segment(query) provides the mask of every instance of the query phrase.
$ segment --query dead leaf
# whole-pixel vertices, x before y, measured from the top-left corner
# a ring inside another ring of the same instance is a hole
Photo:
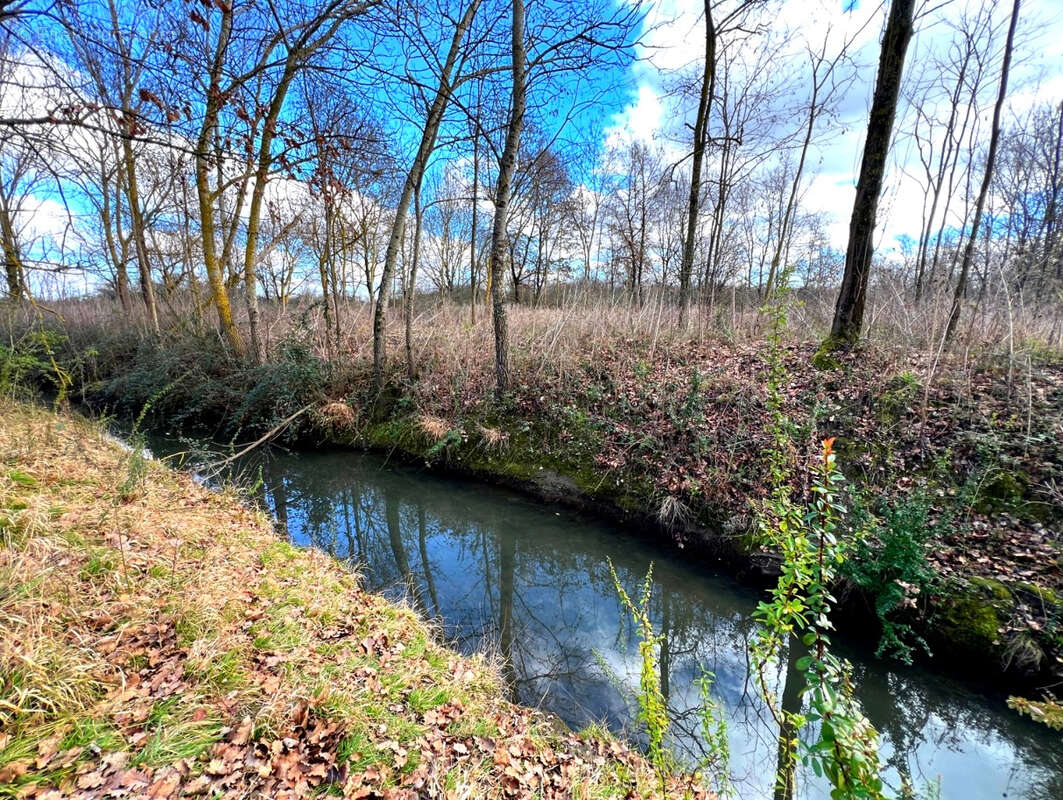
[[[27,773],[31,762],[27,759],[9,762],[6,766],[0,767],[0,783],[11,783],[16,779],[23,776]]]

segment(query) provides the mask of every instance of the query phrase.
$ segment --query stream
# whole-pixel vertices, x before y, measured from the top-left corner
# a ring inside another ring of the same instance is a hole
[[[684,762],[695,765],[703,755],[697,679],[707,670],[715,676],[711,692],[726,711],[734,792],[742,800],[772,798],[777,755],[776,728],[752,681],[747,654],[757,593],[726,576],[684,563],[680,555],[658,548],[616,526],[511,491],[444,476],[355,451],[268,455],[240,465],[248,485],[261,476],[258,493],[292,543],[323,549],[362,574],[368,589],[411,603],[424,617],[436,620],[446,640],[462,652],[486,651],[503,657],[512,700],[553,712],[576,730],[596,721],[638,739],[632,688],[638,685],[639,645],[629,617],[623,613],[608,567],[609,558],[626,590],[635,597],[648,568],[653,563],[652,614],[656,630],[664,634],[660,673],[673,721],[670,745]],[[891,796],[901,796],[906,784],[922,796],[954,800],[1063,798],[1063,738],[1008,710],[1002,697],[984,697],[965,685],[928,671],[881,662],[865,649],[840,645],[838,650],[853,661],[858,698],[879,733]],[[769,680],[785,702],[794,703],[793,682],[795,653],[774,669]],[[829,797],[824,783],[799,763],[796,797],[811,800]],[[152,441],[153,450],[162,453],[180,450],[180,443]]]

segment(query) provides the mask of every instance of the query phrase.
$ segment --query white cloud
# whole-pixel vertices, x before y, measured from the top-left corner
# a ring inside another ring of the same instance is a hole
[[[620,148],[635,141],[648,145],[653,143],[662,127],[664,108],[661,96],[657,88],[647,82],[638,85],[635,100],[613,117],[613,124],[607,131],[606,148]]]
[[[20,229],[23,241],[31,243],[47,239],[57,243],[69,229],[70,217],[65,204],[51,198],[44,198],[31,194],[23,199],[16,214],[16,225]]]

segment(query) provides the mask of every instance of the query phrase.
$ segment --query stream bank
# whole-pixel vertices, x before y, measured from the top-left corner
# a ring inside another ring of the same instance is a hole
[[[114,442],[99,424],[5,401],[0,406],[0,748],[0,798],[237,796],[304,797],[324,794],[409,800],[416,797],[610,797],[651,795],[660,784],[645,759],[600,729],[573,734],[547,715],[507,702],[501,673],[488,658],[461,656],[437,644],[432,630],[409,608],[363,590],[358,576],[320,551],[297,548],[276,538],[271,520],[232,492],[218,492]],[[668,797],[705,797],[698,783],[678,773],[667,781]]]
[[[721,566],[751,586],[763,588],[773,585],[778,573],[778,556],[757,545],[751,515],[715,519],[708,525],[683,517],[663,519],[660,510],[651,510],[655,499],[642,493],[638,482],[609,481],[597,476],[592,466],[572,467],[571,463],[535,457],[543,452],[529,442],[518,448],[499,446],[490,435],[470,436],[465,430],[446,429],[417,417],[392,419],[346,433],[331,421],[325,445],[361,448],[449,474],[517,490],[547,504],[558,504],[617,523],[681,556],[710,567]],[[1057,593],[1032,583],[973,576],[950,578],[936,587],[936,592],[909,606],[902,619],[929,647],[917,654],[917,661],[979,683],[992,682],[997,690],[1031,691],[1057,684],[1063,676],[1063,637],[1054,627],[1008,636],[1009,623],[1036,608],[1046,620],[1057,620],[1063,612]],[[875,597],[850,582],[841,588],[835,622],[848,637],[874,646],[880,633],[874,607]],[[317,412],[327,418],[337,412],[325,408]]]

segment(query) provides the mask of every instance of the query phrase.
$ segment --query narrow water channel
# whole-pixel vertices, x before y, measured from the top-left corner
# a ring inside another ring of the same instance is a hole
[[[651,562],[654,566],[653,618],[662,634],[661,679],[674,720],[673,746],[684,758],[696,761],[700,750],[697,679],[705,669],[716,675],[712,690],[726,709],[734,786],[739,799],[771,798],[777,751],[775,728],[751,680],[747,658],[756,594],[725,576],[704,571],[615,527],[505,490],[443,477],[372,455],[344,452],[272,456],[244,467],[244,475],[262,476],[262,498],[293,543],[324,549],[363,574],[368,588],[412,603],[425,617],[436,619],[448,640],[464,652],[491,651],[505,658],[513,699],[554,712],[576,729],[595,721],[634,734],[634,705],[627,695],[638,680],[638,644],[618,601],[606,562],[609,557],[629,592],[636,591]],[[885,665],[863,651],[846,652],[853,661],[859,698],[880,734],[893,795],[902,797],[905,784],[920,792],[937,785],[944,800],[1063,798],[1063,739],[1007,710],[1001,698],[983,698],[959,684],[922,670]],[[811,771],[798,766],[798,798],[828,797]],[[784,662],[773,677],[781,694],[791,677]]]

